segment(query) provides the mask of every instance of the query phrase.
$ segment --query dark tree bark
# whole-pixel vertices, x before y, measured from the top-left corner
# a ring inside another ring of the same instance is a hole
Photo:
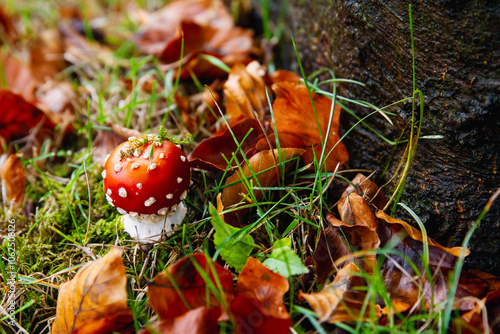
[[[425,112],[422,127],[422,135],[444,135],[442,140],[421,140],[403,195],[402,200],[415,211],[424,222],[429,234],[444,245],[458,245],[479,215],[488,199],[500,185],[499,161],[500,145],[500,101],[499,96],[500,44],[499,2],[489,0],[463,1],[441,0],[413,1],[413,20],[416,57],[416,87],[425,93]],[[380,107],[412,95],[412,63],[408,0],[373,0],[317,0],[311,1],[293,0],[289,9],[291,17],[290,23],[300,56],[307,73],[325,67],[333,69],[337,77],[354,79],[366,83],[365,87],[341,84],[340,95],[371,102]],[[364,127],[359,126],[349,136],[346,144],[350,152],[350,167],[377,169],[380,173],[388,162],[390,171],[385,175],[386,181],[394,173],[405,147],[400,144],[391,160],[394,149]],[[500,203],[495,203],[475,234],[470,245],[472,252],[466,263],[470,266],[500,275]],[[397,140],[411,117],[411,101],[389,109],[399,115],[393,118],[395,125],[391,126],[378,116],[370,118],[369,123],[389,138]],[[344,131],[354,123],[354,119],[343,113]],[[368,111],[352,107],[360,115],[366,115]],[[385,188],[387,194],[391,189]]]

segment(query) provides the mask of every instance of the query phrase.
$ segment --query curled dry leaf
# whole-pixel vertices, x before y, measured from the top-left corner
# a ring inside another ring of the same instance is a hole
[[[228,165],[224,157],[231,161],[232,154],[238,150],[235,139],[241,144],[241,148],[248,159],[254,155],[256,143],[265,136],[258,121],[254,119],[245,118],[232,125],[230,129],[225,129],[215,136],[202,140],[193,150],[188,157],[191,165],[205,170],[218,171],[225,170]],[[237,151],[236,159],[231,162],[233,167],[243,160],[242,155]],[[267,132],[271,129],[265,129]]]
[[[207,306],[207,302],[210,308],[220,308],[227,300],[231,300],[233,295],[233,277],[230,271],[217,264],[203,254],[192,254],[182,259],[156,276],[154,280],[149,283],[148,292],[149,303],[155,312],[164,320],[174,319],[183,315],[191,309],[195,309],[202,306]],[[203,277],[198,270],[197,265],[208,276],[213,286],[221,288],[216,292],[212,291]],[[216,283],[220,281],[220,286]],[[218,277],[216,281],[215,276]]]
[[[351,226],[337,219],[331,214],[327,214],[326,219],[334,228],[340,236],[341,239],[346,239],[350,250],[354,252],[357,251],[365,251],[376,250],[380,244],[380,240],[376,232],[372,229],[366,226]],[[376,264],[376,254],[365,254],[356,256],[354,260],[356,261],[357,265],[364,268],[366,272],[372,272]]]
[[[127,308],[126,274],[122,259],[123,250],[113,246],[103,258],[89,263],[80,269],[74,278],[70,281],[62,284],[59,288],[56,317],[51,329],[53,334],[72,333],[84,334],[99,333],[105,333],[122,330],[129,327],[133,320],[132,312]]]
[[[26,178],[24,173],[23,166],[15,154],[11,154],[2,165],[0,169],[0,173],[2,185],[2,194],[5,202],[5,196],[8,200],[8,201],[18,206],[22,203],[24,195],[24,189],[26,182]]]
[[[224,94],[226,98],[226,113],[229,120],[237,120],[245,117],[250,118],[255,118],[254,111],[261,119],[267,106],[267,100],[265,88],[265,83],[263,77],[265,74],[265,70],[256,60],[245,66],[241,64],[234,65],[229,74],[228,80],[224,83]]]
[[[318,315],[320,322],[327,322],[331,323],[369,319],[377,318],[381,317],[381,309],[379,305],[374,305],[369,302],[364,314],[360,313],[365,306],[367,294],[363,291],[355,289],[364,285],[361,277],[356,273],[360,273],[360,269],[353,263],[349,263],[338,272],[333,282],[326,285],[320,292],[308,294],[300,291],[300,297],[305,299],[311,306]]]
[[[386,222],[390,224],[395,224],[399,225],[405,229],[409,236],[415,240],[423,242],[423,236],[421,231],[417,229],[405,222],[394,218],[386,214],[382,211],[378,211],[376,214],[377,218],[381,219]],[[441,245],[436,241],[428,237],[427,241],[429,245],[438,248],[455,256],[459,256],[462,250],[462,247],[456,247],[448,248]],[[469,249],[465,249],[465,257],[470,253]]]
[[[372,181],[359,172],[351,182],[355,185],[357,185],[361,195],[370,203],[374,205],[379,209],[383,209],[387,202],[386,198],[382,191],[380,191],[378,186]],[[350,193],[356,192],[356,189],[350,184],[345,190],[342,195],[343,197]]]
[[[222,193],[222,202],[225,208],[230,208],[236,205],[241,206],[250,203],[251,199],[248,195],[249,191],[253,191],[256,200],[259,200],[263,195],[262,190],[251,190],[248,188],[250,183],[255,187],[271,187],[277,183],[282,170],[279,166],[280,153],[283,160],[284,168],[284,173],[292,166],[296,158],[303,154],[305,150],[293,148],[281,149],[281,153],[277,150],[270,150],[262,151],[253,156],[249,160],[249,166],[245,162],[240,170],[236,170],[234,174],[227,179],[225,188]],[[248,209],[239,209],[234,212],[235,217],[231,218],[229,213],[224,215],[227,223],[233,225],[245,215]]]
[[[288,82],[281,82],[273,85],[272,87],[277,96],[273,104],[273,109],[277,131],[281,134],[286,133],[290,135],[299,137],[302,141],[306,150],[303,157],[306,164],[313,162],[315,158],[320,159],[322,150],[322,137],[326,142],[326,166],[329,172],[335,170],[338,163],[343,164],[348,161],[349,156],[344,144],[340,142],[339,129],[340,106],[336,105],[334,111],[330,132],[327,134],[328,125],[332,108],[332,101],[328,98],[311,93],[314,103],[315,108],[311,105],[311,101],[307,89],[304,85],[299,85]],[[316,119],[315,110],[317,115],[318,122],[317,123]],[[320,129],[317,128],[319,123]]]
[[[375,216],[370,206],[366,200],[355,192],[350,192],[352,193],[343,194],[338,204],[338,209],[342,222],[347,226],[365,226],[372,230],[376,229],[378,224]]]
[[[54,78],[54,76],[60,72],[65,67],[63,53],[64,53],[62,37],[57,29],[48,30],[42,31],[33,45],[30,50],[30,69],[33,76],[37,83],[41,85]]]
[[[236,296],[230,306],[231,311],[235,318],[237,326],[236,333],[288,333],[288,329],[291,324],[289,315],[283,302],[283,296],[287,292],[289,287],[288,280],[284,277],[278,274],[274,273],[256,259],[249,257],[246,264],[241,272],[237,282],[235,292]]]

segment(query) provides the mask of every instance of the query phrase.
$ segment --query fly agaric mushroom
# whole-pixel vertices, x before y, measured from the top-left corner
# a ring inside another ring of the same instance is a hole
[[[125,142],[116,147],[107,159],[102,173],[104,188],[108,202],[117,208],[119,212],[123,214],[122,221],[125,231],[132,237],[142,242],[157,241],[161,239],[162,231],[168,232],[175,226],[181,223],[187,211],[182,201],[186,198],[190,180],[190,168],[189,163],[185,155],[179,147],[166,139],[160,131],[160,135],[137,138],[131,137]]]

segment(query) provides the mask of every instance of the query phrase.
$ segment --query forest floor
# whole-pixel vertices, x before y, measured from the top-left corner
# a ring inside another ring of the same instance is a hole
[[[428,237],[421,220],[398,200],[419,139],[418,131],[409,135],[407,152],[399,174],[393,180],[396,192],[384,195],[384,186],[375,184],[373,171],[349,169],[349,153],[342,142],[351,130],[338,128],[340,116],[358,118],[357,126],[369,125],[369,119],[360,119],[348,106],[356,103],[372,110],[371,116],[385,118],[389,127],[395,114],[388,109],[336,95],[336,86],[363,84],[352,80],[336,79],[321,81],[318,73],[294,73],[277,68],[273,52],[283,36],[284,16],[271,20],[268,7],[252,8],[250,1],[229,1],[231,8],[216,0],[160,1],[69,1],[62,4],[50,1],[7,1],[0,6],[0,173],[2,180],[1,232],[0,332],[5,333],[317,333],[420,333],[424,332],[493,333],[500,328],[500,278],[475,270],[462,270],[469,234],[461,247],[446,248]],[[178,146],[191,176],[186,195],[173,195],[187,207],[182,223],[166,226],[161,234],[142,240],[124,231],[122,210],[116,210],[121,200],[110,189],[110,177],[123,171],[120,163],[138,158],[148,163],[146,176],[164,168],[158,153],[171,141]],[[109,155],[123,142],[137,150],[117,158],[118,164],[105,165]],[[387,213],[395,206],[410,213],[415,221],[405,222],[392,217]],[[263,23],[255,31],[237,24],[249,17]],[[134,154],[144,148],[153,148],[140,158]]]

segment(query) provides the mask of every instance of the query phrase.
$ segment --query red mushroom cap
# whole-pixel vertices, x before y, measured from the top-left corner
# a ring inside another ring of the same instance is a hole
[[[190,165],[185,155],[179,147],[165,139],[152,141],[153,137],[146,137],[138,139],[132,138],[116,147],[105,163],[103,174],[104,188],[108,202],[118,208],[121,213],[166,215],[170,211],[175,211],[178,203],[186,197],[188,188],[190,184]],[[150,157],[152,147],[154,147],[152,159]]]

